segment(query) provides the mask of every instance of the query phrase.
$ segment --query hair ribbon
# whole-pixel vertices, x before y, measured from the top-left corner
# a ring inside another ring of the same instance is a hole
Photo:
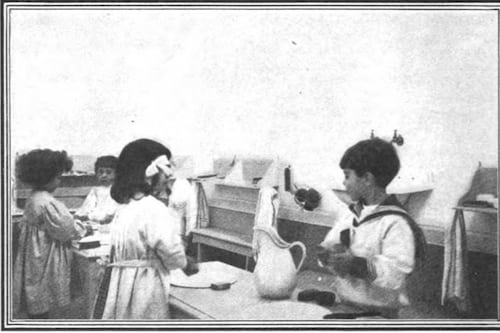
[[[173,172],[171,168],[171,164],[166,155],[161,155],[151,162],[149,166],[146,168],[145,172],[145,176],[147,177],[151,177],[160,172],[161,170],[166,176],[170,176],[174,173]]]

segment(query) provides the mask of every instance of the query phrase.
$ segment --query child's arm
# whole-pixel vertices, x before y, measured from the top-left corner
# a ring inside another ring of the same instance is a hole
[[[412,273],[415,263],[415,244],[413,232],[407,222],[402,217],[385,217],[393,219],[386,230],[384,238],[382,242],[382,249],[381,254],[376,255],[368,260],[375,277],[374,284],[383,288],[396,289],[400,288],[403,284],[408,274]]]
[[[65,242],[74,239],[78,239],[84,237],[89,232],[89,228],[79,221],[74,219],[69,211],[64,204],[56,200],[53,200],[43,207],[42,216],[43,214],[44,226],[51,237],[62,242]]]
[[[183,268],[186,266],[187,262],[183,244],[180,236],[173,227],[172,217],[170,216],[166,207],[162,206],[162,208],[150,215],[151,221],[145,223],[144,229],[141,233],[141,237],[148,247],[154,250],[156,254],[166,268],[170,269]]]
[[[118,204],[110,199],[111,200],[107,200],[104,204],[97,208],[92,212],[88,214],[88,218],[93,221],[98,222],[101,224],[106,224],[111,223],[113,219],[117,208],[118,208]]]
[[[88,194],[81,207],[75,213],[75,217],[81,220],[85,220],[89,219],[89,213],[96,207],[97,199],[97,195],[95,189],[96,188],[92,188]]]

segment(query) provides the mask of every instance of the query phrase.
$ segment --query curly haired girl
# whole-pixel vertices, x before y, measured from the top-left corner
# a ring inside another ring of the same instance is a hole
[[[25,205],[23,219],[20,224],[19,247],[14,269],[14,307],[17,311],[25,310],[30,318],[45,319],[49,318],[49,310],[58,307],[67,306],[70,302],[70,273],[72,254],[70,248],[71,240],[80,238],[91,232],[91,228],[74,219],[64,204],[53,197],[52,192],[59,186],[61,173],[71,170],[72,162],[65,151],[54,151],[47,149],[37,149],[20,156],[16,164],[17,177],[22,182],[30,186],[32,191]]]

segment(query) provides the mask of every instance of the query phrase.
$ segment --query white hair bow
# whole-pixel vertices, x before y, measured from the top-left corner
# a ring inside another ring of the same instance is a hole
[[[170,176],[174,173],[173,172],[171,168],[171,164],[166,155],[161,155],[151,162],[149,166],[146,168],[145,172],[145,176],[147,177],[151,177],[158,173],[160,170],[164,172],[166,176]]]

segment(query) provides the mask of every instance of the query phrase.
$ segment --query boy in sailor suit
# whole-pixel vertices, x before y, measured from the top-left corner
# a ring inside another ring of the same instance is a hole
[[[344,153],[340,163],[345,175],[344,184],[347,192],[355,203],[350,206],[350,212],[340,219],[329,232],[320,246],[327,251],[319,255],[321,262],[335,277],[334,289],[338,297],[344,302],[357,304],[367,309],[375,309],[387,317],[397,317],[400,309],[409,304],[406,289],[406,278],[423,258],[425,239],[421,230],[404,209],[395,196],[386,194],[386,187],[394,179],[400,168],[399,158],[391,143],[376,138],[358,142]]]

